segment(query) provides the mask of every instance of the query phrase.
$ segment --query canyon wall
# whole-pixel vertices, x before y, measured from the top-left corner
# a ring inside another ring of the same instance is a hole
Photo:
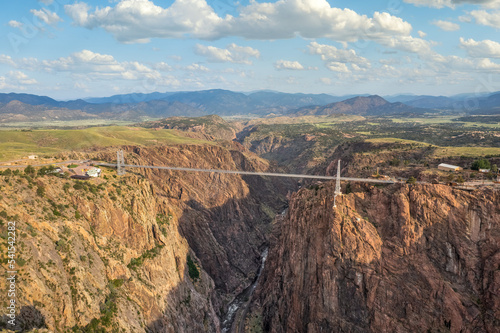
[[[30,177],[23,174],[0,178],[2,193],[0,204],[1,223],[5,226],[8,220],[17,220],[18,274],[18,329],[26,331],[43,327],[52,332],[92,332],[102,330],[112,332],[219,332],[221,318],[229,301],[253,280],[260,264],[260,252],[266,245],[269,226],[275,212],[283,206],[289,184],[256,177],[207,173],[193,173],[146,169],[129,169],[126,175],[117,177],[114,170],[104,168],[103,178],[80,182],[51,175]],[[177,146],[144,148],[124,146],[126,164],[185,166],[201,168],[240,169],[252,171],[268,170],[268,162],[235,146],[228,149],[210,145]],[[72,157],[109,161],[116,160],[116,149],[96,149],[91,152],[79,153]],[[2,234],[2,262],[6,261],[6,235]],[[7,328],[5,315],[0,321],[0,328]],[[0,290],[6,290],[6,280],[1,279]],[[0,274],[5,275],[5,267],[1,267]]]
[[[337,198],[337,207],[333,207],[334,182],[301,190],[292,196],[287,216],[277,222],[273,231],[268,259],[253,306],[252,318],[260,318],[264,332],[500,332],[500,197],[498,191],[478,190],[470,193],[439,185],[393,185],[386,187],[357,187],[355,192]]]
[[[125,176],[116,176],[115,170],[104,168],[103,178],[82,182],[46,175],[24,175],[0,176],[1,274],[5,274],[6,252],[6,221],[17,220],[19,330],[41,329],[52,332],[140,332],[220,332],[220,323],[231,300],[253,282],[259,269],[262,250],[269,245],[269,256],[253,298],[247,322],[265,332],[498,332],[500,326],[500,193],[485,189],[467,192],[440,185],[393,185],[377,187],[351,184],[350,193],[337,197],[337,207],[333,207],[334,183],[317,183],[294,193],[284,214],[275,219],[275,213],[285,209],[287,191],[296,189],[294,183],[284,178],[273,179],[251,176],[130,168]],[[223,147],[212,145],[185,145],[149,147],[124,146],[126,164],[281,172],[237,143],[228,143]],[[116,159],[116,149],[98,149],[76,153],[67,158],[87,158],[111,162]],[[7,328],[5,316],[0,318],[0,328]],[[7,290],[4,278],[0,283],[0,290]]]

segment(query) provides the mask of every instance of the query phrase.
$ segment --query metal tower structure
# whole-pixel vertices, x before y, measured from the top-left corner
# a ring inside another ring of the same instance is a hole
[[[341,193],[340,178],[340,166],[341,160],[339,159],[338,161],[337,176],[335,189],[334,196],[334,202],[333,206],[335,209],[336,205],[336,198],[337,196],[343,194]]]
[[[117,174],[120,175],[124,175],[126,172],[125,167],[123,150],[118,150],[117,153]]]

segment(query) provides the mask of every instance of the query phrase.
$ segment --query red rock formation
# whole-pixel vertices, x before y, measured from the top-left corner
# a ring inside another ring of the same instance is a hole
[[[262,305],[263,327],[265,332],[500,332],[500,195],[498,191],[484,190],[468,193],[437,185],[394,185],[381,189],[373,187],[364,192],[353,193],[337,198],[337,209],[332,208],[334,186],[330,184],[320,187],[305,189],[293,195],[287,217],[275,227],[270,253],[254,309]]]
[[[28,315],[32,312],[44,319],[44,325],[50,332],[92,331],[105,327],[105,331],[136,332],[220,332],[220,319],[232,298],[252,282],[260,266],[260,253],[266,242],[266,235],[275,210],[285,202],[286,181],[274,182],[260,177],[144,169],[129,169],[126,175],[117,178],[115,171],[105,168],[101,178],[82,183],[49,175],[37,177],[0,176],[0,227],[5,226],[7,217],[18,220],[20,271],[18,304]],[[124,147],[126,164],[183,166],[228,169],[267,170],[270,164],[251,153],[214,146],[180,145],[164,147]],[[116,158],[116,148],[96,149],[91,152],[74,152],[78,158],[111,161]],[[0,239],[0,262],[5,262],[7,239],[4,227]],[[0,314],[0,330],[7,327],[5,316]],[[0,298],[0,306],[6,308],[8,299]],[[1,279],[0,290],[6,290],[6,279]],[[6,276],[5,265],[0,265],[0,275]],[[191,276],[192,264],[199,275]],[[44,188],[43,194],[37,194],[37,188]],[[192,260],[189,268],[188,255]]]

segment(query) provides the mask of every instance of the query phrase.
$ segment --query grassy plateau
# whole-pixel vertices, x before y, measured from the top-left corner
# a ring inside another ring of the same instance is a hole
[[[175,130],[160,130],[148,129],[140,127],[116,126],[108,126],[106,127],[93,127],[82,129],[45,129],[23,130],[6,130],[0,131],[0,161],[6,161],[21,158],[31,154],[44,155],[49,155],[65,151],[79,150],[92,147],[103,147],[125,145],[149,145],[162,144],[166,145],[187,143],[192,144],[199,144],[208,143],[208,141],[186,137],[182,132]]]

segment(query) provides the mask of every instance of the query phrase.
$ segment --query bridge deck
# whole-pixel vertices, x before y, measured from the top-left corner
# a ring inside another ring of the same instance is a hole
[[[330,180],[335,180],[338,178],[335,176],[326,176],[314,175],[294,174],[276,173],[264,172],[255,172],[232,170],[208,169],[191,168],[179,167],[157,166],[143,165],[126,165],[121,165],[127,168],[141,168],[158,169],[178,171],[199,172],[211,172],[229,174],[251,175],[260,176],[280,177],[297,178],[317,179]],[[389,184],[398,183],[398,181],[387,180],[383,180],[367,178],[340,177],[340,180],[346,181],[359,182],[380,183]],[[118,166],[116,164],[106,163],[96,163],[94,164],[105,166],[114,167]]]

